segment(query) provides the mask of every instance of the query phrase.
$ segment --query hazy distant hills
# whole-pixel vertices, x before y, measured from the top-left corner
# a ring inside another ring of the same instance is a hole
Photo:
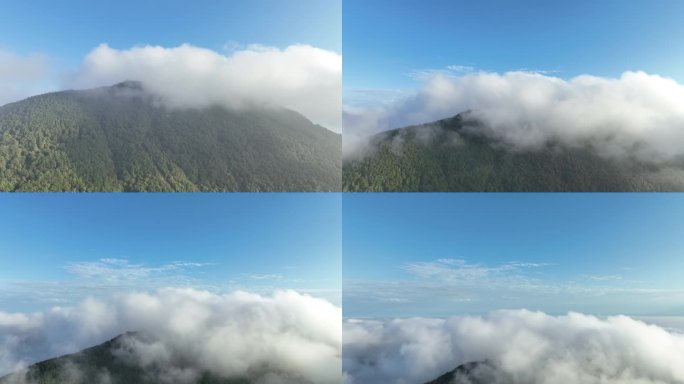
[[[137,82],[125,82],[114,86],[82,91],[65,91],[41,95],[0,107],[0,191],[11,191],[333,191],[341,189],[341,136],[311,122],[297,112],[285,109],[253,107],[233,110],[217,106],[203,109],[165,108]]]
[[[121,335],[111,340],[80,352],[36,363],[19,372],[0,378],[0,384],[151,384],[175,382],[171,375],[175,373],[165,368],[148,367],[144,369],[120,352],[125,345],[123,341],[125,337],[141,337],[133,332],[125,335]],[[255,382],[246,378],[242,379],[222,379],[208,373],[205,373],[199,378],[192,382],[198,384],[250,384]],[[179,370],[184,367],[178,366]]]
[[[635,160],[621,160],[600,156],[591,148],[573,148],[559,144],[555,145],[550,144],[539,150],[512,150],[497,143],[479,131],[477,122],[465,114],[427,124],[391,130],[373,136],[362,153],[357,153],[345,159],[343,167],[343,190],[348,191],[680,191],[684,190],[684,161],[656,165],[643,163]]]
[[[502,382],[500,377],[498,377],[497,370],[494,365],[487,361],[481,362],[472,362],[463,364],[451,371],[446,373],[434,380],[430,381],[424,384],[493,384]]]

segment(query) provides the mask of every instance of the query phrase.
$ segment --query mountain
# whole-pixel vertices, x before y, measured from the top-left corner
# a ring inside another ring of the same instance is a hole
[[[152,384],[174,382],[170,377],[171,372],[164,368],[158,367],[150,367],[143,369],[120,352],[126,348],[125,338],[142,337],[136,333],[127,333],[99,345],[89,348],[77,353],[63,356],[34,364],[21,371],[0,378],[0,384],[145,384]],[[191,383],[198,384],[251,384],[257,381],[244,378],[223,379],[209,373],[205,373]]]
[[[501,383],[502,378],[496,376],[499,376],[497,370],[493,364],[487,361],[481,362],[471,362],[460,365],[453,370],[442,375],[436,379],[424,384],[492,384]]]
[[[65,91],[40,95],[0,107],[0,191],[338,191],[341,187],[341,136],[311,122],[297,112],[281,108],[251,107],[232,109],[217,106],[205,108],[167,108],[139,82],[129,81],[112,86],[80,91]]]
[[[588,143],[587,148],[573,148],[557,143],[552,143],[539,150],[515,150],[503,146],[484,134],[480,124],[466,112],[453,117],[431,123],[386,131],[371,137],[363,152],[348,156],[343,163],[343,191],[684,191],[684,160],[656,165],[644,163],[633,159],[618,159],[599,156]]]

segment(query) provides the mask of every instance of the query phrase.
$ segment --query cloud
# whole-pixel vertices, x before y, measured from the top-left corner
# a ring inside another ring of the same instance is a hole
[[[632,314],[677,312],[684,295],[684,289],[634,280],[630,275],[619,275],[611,273],[567,274],[563,265],[558,266],[542,262],[514,261],[495,263],[471,263],[463,259],[441,258],[434,261],[407,262],[398,267],[406,273],[401,278],[393,281],[362,279],[347,279],[344,283],[344,303],[348,316],[401,316],[423,314],[438,316],[459,313],[484,313],[497,308],[517,308],[522,307],[554,313],[561,313],[570,310],[604,314],[617,312]]]
[[[27,311],[40,309],[54,305],[76,305],[87,297],[104,298],[123,293],[136,291],[141,289],[152,290],[166,287],[189,288],[208,291],[220,294],[230,291],[241,290],[262,294],[271,294],[277,290],[295,289],[299,292],[307,293],[339,305],[341,301],[341,294],[339,283],[335,284],[325,279],[299,278],[296,273],[288,274],[276,273],[243,273],[235,272],[220,276],[215,273],[217,263],[201,261],[184,261],[180,260],[157,264],[141,263],[123,258],[106,257],[90,261],[69,262],[60,267],[69,274],[66,278],[44,279],[19,279],[10,277],[0,278],[0,302],[4,302],[10,310]]]
[[[439,259],[435,262],[412,262],[408,263],[403,267],[408,273],[422,278],[431,279],[437,279],[445,281],[465,282],[463,281],[480,282],[486,277],[501,278],[506,276],[511,277],[515,276],[522,278],[524,274],[522,270],[546,266],[546,263],[509,262],[494,266],[489,266],[478,264],[469,264],[465,260],[457,259]]]
[[[146,289],[155,289],[169,286],[202,289],[225,292],[226,288],[236,288],[229,282],[222,284],[221,287],[212,286],[203,275],[212,263],[180,261],[173,261],[165,264],[155,265],[132,263],[127,259],[110,257],[92,261],[81,261],[68,263],[62,267],[71,277],[67,279],[53,280],[23,280],[8,278],[0,279],[0,300],[25,308],[43,308],[47,305],[73,305],[88,297],[107,297],[117,293],[138,290],[143,283]]]
[[[146,89],[160,97],[167,106],[192,108],[219,105],[236,108],[252,105],[282,106],[300,112],[313,121],[333,130],[340,132],[342,64],[341,56],[337,53],[306,45],[292,45],[284,49],[254,45],[242,49],[234,44],[229,45],[225,54],[187,44],[170,48],[158,46],[142,46],[121,50],[102,44],[86,55],[81,67],[66,78],[65,87],[76,88],[89,88],[114,84],[126,80],[138,80],[143,82]]]
[[[433,318],[420,318],[381,320],[345,320],[344,325],[343,366],[345,384],[374,383],[422,383],[433,379],[463,363],[488,360],[496,368],[496,378],[490,383],[526,384],[585,383],[618,384],[659,384],[684,382],[684,334],[670,331],[624,316],[601,318],[575,313],[559,316],[550,316],[541,312],[515,311],[496,311],[484,317],[468,316],[443,319]]]
[[[246,277],[253,280],[280,280],[284,279],[284,276],[280,274],[250,274],[246,276]]]
[[[177,383],[191,382],[203,371],[225,378],[247,376],[261,378],[260,383],[339,383],[341,379],[341,309],[324,300],[315,298],[292,291],[279,291],[270,296],[263,296],[242,291],[221,295],[199,290],[165,288],[152,293],[131,293],[106,300],[86,299],[79,306],[68,308],[55,307],[46,312],[28,314],[0,312],[0,375],[14,371],[32,362],[80,350],[103,342],[127,331],[137,331],[145,337],[125,339],[126,348],[120,352],[143,367],[153,365],[166,374],[179,374],[166,381]],[[176,366],[173,361],[184,361],[184,367]]]
[[[622,280],[622,276],[618,275],[585,275],[584,277],[591,280],[598,281]]]
[[[438,73],[429,77],[422,88],[412,95],[385,107],[360,108],[356,106],[344,110],[343,122],[344,126],[345,153],[350,154],[364,144],[367,136],[388,129],[429,122],[469,110],[483,125],[476,129],[503,146],[515,150],[534,150],[550,143],[560,143],[567,146],[591,148],[602,156],[621,158],[630,157],[653,163],[668,161],[684,154],[684,86],[672,79],[641,72],[625,72],[618,79],[584,75],[567,80],[537,72],[515,71],[503,73],[478,72],[455,76]]]
[[[409,77],[414,80],[421,81],[426,81],[438,75],[450,77],[455,77],[467,74],[479,72],[475,67],[467,65],[449,65],[442,69],[427,69],[415,70],[409,73]]]
[[[473,312],[480,313],[496,308],[523,305],[533,297],[538,305],[556,304],[560,295],[567,295],[570,289],[562,283],[550,281],[544,274],[545,263],[511,262],[491,265],[481,264],[473,264],[461,259],[442,258],[435,261],[407,262],[400,266],[407,276],[397,281],[367,280],[346,280],[344,284],[344,302],[349,316],[376,316],[416,314],[420,313],[438,315],[443,314],[444,308],[453,309],[453,303],[459,303],[457,308],[462,312]]]
[[[65,269],[70,273],[79,278],[86,279],[92,279],[109,282],[120,282],[139,283],[139,279],[153,277],[164,276],[168,277],[168,273],[180,273],[184,270],[188,270],[213,265],[209,263],[203,263],[179,261],[175,261],[168,264],[157,266],[147,266],[143,264],[130,264],[127,259],[111,258],[103,258],[98,261],[85,261],[68,263]]]
[[[0,106],[44,91],[50,74],[49,71],[47,58],[43,55],[35,54],[25,56],[16,54],[12,52],[0,49]]]
[[[406,96],[411,95],[411,92],[403,89],[386,89],[364,88],[353,88],[345,90],[344,99],[345,105],[347,109],[353,109],[354,106],[365,107],[360,109],[366,111],[370,105],[384,106],[389,105],[405,98]]]

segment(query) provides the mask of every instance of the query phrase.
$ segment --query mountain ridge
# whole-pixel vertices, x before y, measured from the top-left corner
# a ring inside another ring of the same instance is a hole
[[[38,95],[0,107],[0,190],[5,191],[338,191],[341,187],[341,136],[312,122],[297,112],[283,108],[249,107],[238,109],[215,106],[204,108],[168,108],[156,97],[144,90],[144,82],[126,81],[112,86],[83,90],[68,90]]]
[[[22,370],[0,377],[0,384],[136,384],[154,384],[168,382],[160,379],[166,372],[160,367],[151,367],[143,368],[123,357],[120,351],[125,349],[127,340],[146,337],[137,332],[126,332],[98,345],[87,348],[75,353],[65,355],[41,361],[33,364]],[[220,378],[208,372],[203,372],[192,384],[252,384],[255,382],[247,378]]]
[[[487,360],[479,361],[464,363],[458,366],[454,369],[442,375],[435,379],[425,383],[426,384],[493,384],[499,382],[497,379],[497,369],[494,364]]]
[[[590,143],[581,148],[566,146],[560,143],[551,142],[539,149],[517,150],[487,136],[482,125],[468,111],[451,117],[424,124],[415,125],[384,131],[368,138],[367,146],[357,153],[347,156],[343,163],[343,191],[462,192],[499,191],[503,192],[592,191],[684,191],[684,161],[678,160],[656,165],[642,162],[632,158],[620,159],[601,156],[593,151]]]

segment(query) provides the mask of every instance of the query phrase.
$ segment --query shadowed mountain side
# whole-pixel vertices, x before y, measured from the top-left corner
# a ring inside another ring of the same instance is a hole
[[[482,362],[472,362],[463,364],[451,371],[446,373],[434,380],[430,381],[424,384],[503,384],[503,383],[498,376],[496,368],[488,361]]]
[[[311,122],[296,112],[282,108],[247,107],[232,109],[217,106],[203,109],[163,107],[161,101],[145,91],[140,82],[125,82],[114,86],[82,91],[65,91],[41,95],[0,107],[0,190],[5,191],[336,191],[341,189],[341,136]]]
[[[184,377],[182,371],[185,367],[179,362],[178,372],[170,372],[164,367],[141,367],[123,353],[126,347],[125,338],[137,338],[142,337],[135,333],[127,333],[99,345],[89,348],[77,353],[43,361],[32,365],[23,370],[0,378],[0,384],[146,384],[150,384],[174,382],[173,378],[174,374]],[[198,378],[181,381],[185,383],[208,384],[250,384],[256,382],[245,378],[234,378],[230,379],[220,378],[208,373],[204,373]]]
[[[343,163],[343,191],[352,191],[684,191],[684,161],[676,161],[655,165],[632,159],[621,159],[599,156],[590,143],[584,148],[569,147],[559,144],[548,144],[539,150],[515,150],[498,143],[482,134],[478,123],[464,114],[427,124],[386,131],[372,137],[362,154],[350,155]]]

